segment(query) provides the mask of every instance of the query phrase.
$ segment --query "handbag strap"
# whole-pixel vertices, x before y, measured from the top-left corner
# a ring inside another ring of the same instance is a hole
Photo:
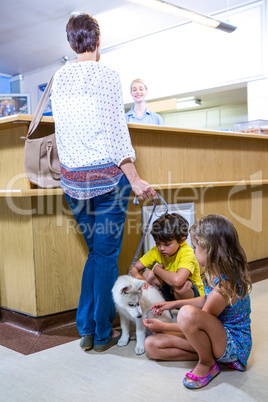
[[[26,138],[29,138],[33,133],[37,127],[41,119],[46,106],[48,101],[53,81],[54,73],[53,75],[50,79],[46,87],[38,104],[36,109],[29,127],[28,132]]]
[[[168,213],[168,206],[165,200],[161,197],[159,193],[156,192],[157,196],[157,197],[154,201],[153,207],[152,211],[145,228],[140,242],[136,252],[132,263],[130,269],[128,273],[130,275],[132,269],[135,265],[137,261],[140,251],[145,239],[145,237],[148,231],[152,218],[156,208],[157,204],[159,200],[159,198],[164,205],[165,205],[166,209],[166,211],[160,216],[162,216]],[[139,203],[136,197],[135,197],[133,201],[133,203],[137,205]]]
[[[47,152],[47,156],[48,166],[51,173],[55,180],[59,180],[60,178],[60,171],[56,171],[53,167],[51,161],[52,163],[52,155],[53,145],[52,140],[47,140],[46,147]]]

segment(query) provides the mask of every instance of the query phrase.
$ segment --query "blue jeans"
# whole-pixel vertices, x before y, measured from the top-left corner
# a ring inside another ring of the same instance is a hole
[[[113,321],[115,317],[115,308],[111,290],[118,276],[119,271],[117,265],[122,243],[124,227],[127,209],[131,188],[126,177],[123,175],[120,181],[113,191],[107,193],[90,199],[82,200],[77,200],[65,194],[67,202],[75,218],[79,225],[87,244],[89,251],[82,278],[81,292],[76,319],[76,325],[81,336],[94,334],[94,344],[102,344],[106,343],[110,340],[112,335]]]

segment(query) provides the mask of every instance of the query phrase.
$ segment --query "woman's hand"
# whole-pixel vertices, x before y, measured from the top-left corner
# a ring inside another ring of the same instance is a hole
[[[155,319],[144,319],[143,322],[144,326],[152,332],[161,332],[165,331],[165,323],[162,322],[162,321]]]
[[[145,181],[140,178],[133,163],[131,162],[130,158],[126,158],[128,159],[123,160],[121,164],[120,165],[121,170],[123,171],[127,178],[131,186],[133,191],[138,198],[143,199],[151,198],[156,198],[157,196],[156,192],[155,191],[148,182]]]
[[[133,191],[135,194],[137,198],[142,199],[152,198],[156,198],[157,195],[155,191],[150,185],[149,183],[139,178],[137,178],[137,179],[130,183]]]

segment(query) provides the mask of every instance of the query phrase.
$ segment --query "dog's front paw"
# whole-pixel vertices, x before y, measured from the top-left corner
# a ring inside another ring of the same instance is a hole
[[[136,345],[135,349],[135,353],[138,355],[141,355],[145,353],[145,351],[144,346],[142,346]]]
[[[129,338],[130,337],[121,337],[118,341],[117,346],[122,347],[126,346],[128,344]]]

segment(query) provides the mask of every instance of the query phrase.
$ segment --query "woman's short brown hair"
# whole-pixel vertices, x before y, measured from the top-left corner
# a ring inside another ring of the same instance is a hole
[[[78,54],[88,52],[93,52],[96,50],[98,38],[100,34],[100,31],[98,23],[94,18],[87,14],[79,14],[70,18],[66,26],[67,39],[70,44],[71,48]]]

